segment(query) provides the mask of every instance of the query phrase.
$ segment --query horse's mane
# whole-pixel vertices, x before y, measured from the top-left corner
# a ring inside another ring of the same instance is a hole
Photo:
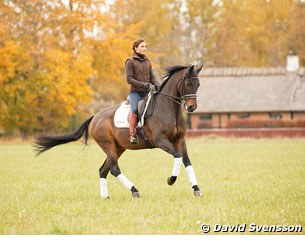
[[[176,65],[174,66],[166,67],[165,70],[165,72],[163,76],[164,81],[163,81],[161,85],[160,90],[161,91],[162,89],[174,73],[178,72],[179,71],[187,68],[191,66],[189,65]]]

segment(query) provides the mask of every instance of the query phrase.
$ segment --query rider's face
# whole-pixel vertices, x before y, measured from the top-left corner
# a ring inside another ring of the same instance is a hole
[[[139,44],[138,47],[135,48],[136,53],[139,53],[144,55],[146,51],[146,44],[147,43],[143,42]]]

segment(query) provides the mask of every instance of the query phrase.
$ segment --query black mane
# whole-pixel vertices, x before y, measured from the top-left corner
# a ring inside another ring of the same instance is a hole
[[[178,72],[179,71],[190,67],[192,65],[183,65],[185,66],[180,65],[176,65],[174,66],[166,67],[165,70],[166,71],[164,75],[163,76],[164,81],[163,81],[161,85],[160,90],[161,91],[164,86],[174,73]]]

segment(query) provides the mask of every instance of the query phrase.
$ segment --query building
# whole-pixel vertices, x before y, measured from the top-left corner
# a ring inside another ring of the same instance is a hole
[[[200,80],[200,87],[198,90],[198,109],[193,113],[189,114],[189,127],[194,130],[203,129],[235,129],[246,128],[250,129],[275,128],[305,128],[305,67],[299,67],[294,61],[294,68],[287,64],[286,68],[282,67],[274,68],[207,68],[202,70],[199,76]]]

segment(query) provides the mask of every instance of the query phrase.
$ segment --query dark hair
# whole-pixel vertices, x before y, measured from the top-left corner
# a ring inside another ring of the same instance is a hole
[[[133,44],[132,49],[133,50],[135,51],[135,47],[136,49],[142,42],[146,42],[145,41],[144,39],[140,39],[136,40]]]

